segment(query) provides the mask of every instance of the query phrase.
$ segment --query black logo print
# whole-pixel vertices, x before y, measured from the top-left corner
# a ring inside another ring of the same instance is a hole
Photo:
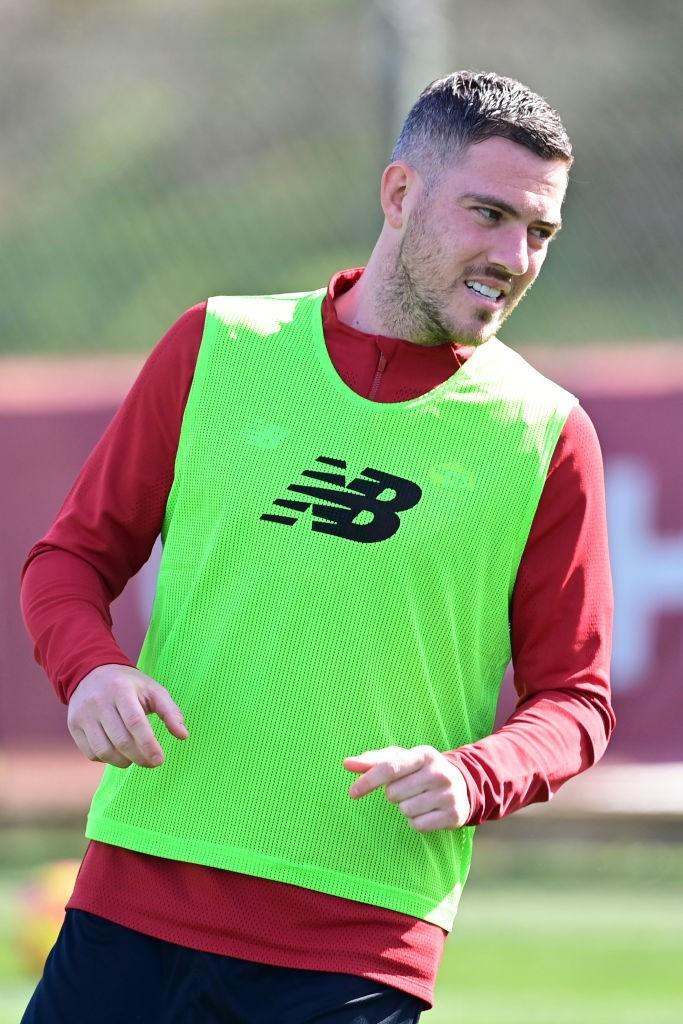
[[[338,472],[304,470],[301,475],[335,487],[306,486],[299,484],[290,484],[287,490],[313,498],[316,502],[276,498],[273,504],[303,513],[309,506],[313,512],[312,530],[363,543],[386,540],[396,533],[401,523],[397,513],[415,507],[422,495],[422,489],[414,482],[367,466],[360,475],[346,484],[344,475]],[[264,514],[259,519],[290,526],[298,522],[295,516]],[[320,456],[315,462],[340,469],[346,469],[346,461]],[[356,522],[363,512],[373,518],[367,522]],[[386,489],[394,491],[393,498],[379,498]]]

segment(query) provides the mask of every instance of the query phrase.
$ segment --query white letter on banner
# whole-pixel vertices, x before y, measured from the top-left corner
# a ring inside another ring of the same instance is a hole
[[[657,495],[653,473],[644,461],[630,458],[614,458],[606,462],[605,470],[610,551],[615,595],[614,648],[612,661],[615,692],[626,692],[634,688],[655,662],[654,641],[655,617],[663,612],[683,612],[683,534],[658,535],[654,526]]]

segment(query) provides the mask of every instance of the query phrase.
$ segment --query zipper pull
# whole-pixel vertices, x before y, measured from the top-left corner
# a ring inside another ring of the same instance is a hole
[[[381,376],[387,364],[387,359],[383,351],[381,349],[376,370],[373,379],[368,397],[369,399],[373,399],[378,392]]]

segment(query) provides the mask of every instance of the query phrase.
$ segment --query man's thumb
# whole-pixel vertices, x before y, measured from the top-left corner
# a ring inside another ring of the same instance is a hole
[[[160,717],[170,732],[179,739],[186,739],[189,735],[182,712],[175,703],[166,689],[156,682],[151,682],[148,686],[148,701],[150,709]]]

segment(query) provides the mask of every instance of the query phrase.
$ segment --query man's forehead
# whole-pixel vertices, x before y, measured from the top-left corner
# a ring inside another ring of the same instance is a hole
[[[555,177],[561,172],[568,173],[568,162],[559,158],[544,158],[520,143],[499,136],[495,136],[470,145],[456,157],[452,170],[457,173],[492,173],[530,175],[542,178]]]
[[[560,159],[545,159],[519,144],[497,137],[471,145],[447,173],[445,182],[451,198],[469,196],[500,200],[501,209],[509,208],[527,211],[531,206],[538,209],[539,216],[551,223],[557,222],[567,186],[569,163]]]

